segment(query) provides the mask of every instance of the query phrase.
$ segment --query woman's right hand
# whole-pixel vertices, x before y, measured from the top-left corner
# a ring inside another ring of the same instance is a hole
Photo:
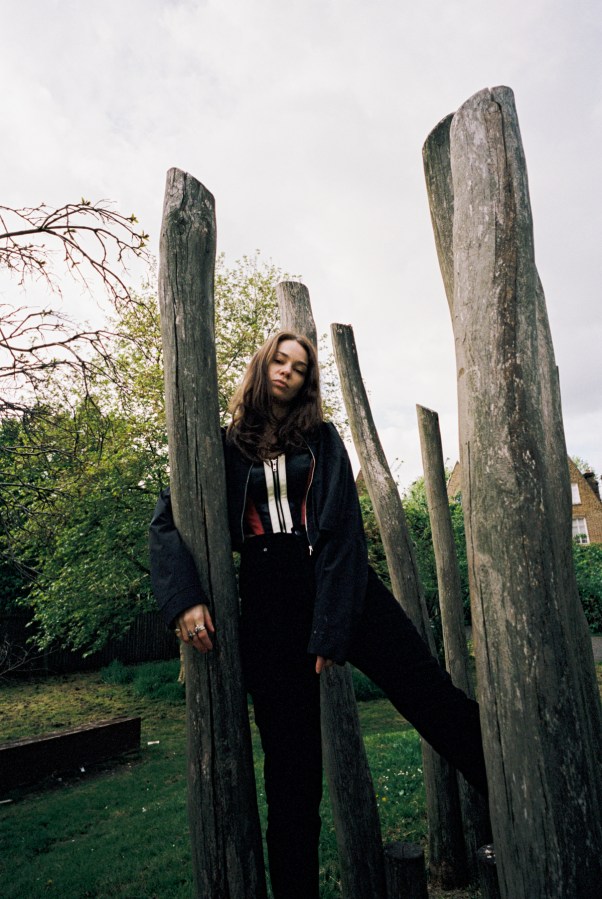
[[[204,604],[199,604],[188,609],[175,619],[175,633],[182,642],[192,645],[196,650],[202,653],[208,652],[214,647],[209,634],[214,634],[215,630],[208,607]]]

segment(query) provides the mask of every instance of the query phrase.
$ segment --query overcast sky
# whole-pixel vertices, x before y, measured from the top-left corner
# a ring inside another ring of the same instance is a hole
[[[219,247],[231,262],[257,248],[283,270],[301,275],[310,291],[320,333],[334,321],[353,324],[362,369],[385,450],[405,486],[422,471],[414,405],[420,403],[440,412],[445,457],[455,462],[458,451],[453,335],[435,252],[422,169],[421,146],[432,128],[479,89],[505,83],[514,90],[528,167],[535,228],[536,261],[543,282],[560,373],[568,449],[602,471],[602,321],[599,310],[601,282],[602,5],[596,0],[321,0],[65,0],[0,0],[0,62],[3,120],[0,148],[0,203],[18,206],[110,197],[126,214],[135,211],[157,250],[166,170],[175,165],[199,178],[216,197]],[[16,284],[1,280],[0,300],[16,299]]]

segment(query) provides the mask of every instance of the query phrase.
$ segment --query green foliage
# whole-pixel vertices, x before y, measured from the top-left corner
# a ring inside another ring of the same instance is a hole
[[[598,634],[602,633],[602,544],[581,544],[573,543],[573,556],[578,589],[587,621],[591,632]]]
[[[0,614],[18,610],[21,604],[26,598],[30,586],[30,582],[18,565],[11,561],[10,553],[6,547],[6,539],[0,538],[0,545],[4,546],[7,558],[1,558],[4,553],[0,549]]]
[[[456,550],[457,561],[460,575],[460,585],[463,599],[464,619],[466,625],[470,624],[471,617],[469,583],[468,582],[468,566],[465,529],[463,509],[461,503],[457,501],[450,501],[450,512]]]
[[[40,628],[38,646],[45,647],[58,640],[63,646],[93,650],[101,648],[108,638],[124,632],[138,613],[153,608],[148,576],[146,528],[141,524],[149,520],[160,483],[156,470],[157,460],[144,443],[141,447],[133,442],[131,422],[119,417],[117,412],[104,416],[98,406],[85,399],[71,415],[61,412],[39,418],[21,443],[22,459],[36,450],[38,485],[43,480],[40,465],[42,460],[44,488],[29,496],[29,509],[20,531],[12,535],[14,546],[32,559],[36,577],[27,598]],[[54,452],[47,449],[62,440],[65,448],[77,444],[76,452]]]
[[[252,355],[268,336],[279,328],[279,313],[276,295],[276,283],[289,277],[271,263],[260,263],[259,251],[252,257],[245,256],[230,269],[226,267],[224,254],[220,254],[216,260],[215,281],[215,337],[219,400],[222,425],[229,420],[227,412],[230,399],[243,374]]]

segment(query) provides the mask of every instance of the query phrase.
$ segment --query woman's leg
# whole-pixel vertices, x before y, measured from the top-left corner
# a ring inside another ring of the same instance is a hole
[[[322,793],[322,759],[321,752],[319,679],[314,670],[314,661],[307,653],[313,605],[313,583],[305,549],[294,537],[252,538],[245,549],[241,565],[241,588],[242,604],[241,637],[244,672],[264,750],[264,774],[268,813],[267,842],[272,889],[275,899],[316,899],[319,895],[319,871],[318,852],[320,825],[319,807]]]
[[[393,596],[370,568],[364,610],[356,632],[348,660],[381,687],[393,704],[435,750],[461,771],[468,781],[485,795],[487,788],[478,706],[475,702],[454,686],[447,672],[441,667]]]
[[[322,765],[320,731],[319,680],[314,671],[312,681],[300,689],[298,680],[293,690],[286,690],[289,674],[279,669],[272,673],[280,680],[279,689],[266,691],[257,688],[252,692],[256,722],[260,732],[264,754],[264,776],[268,813],[267,842],[272,890],[276,899],[318,899],[319,870],[318,849],[321,823],[319,809],[322,792]]]

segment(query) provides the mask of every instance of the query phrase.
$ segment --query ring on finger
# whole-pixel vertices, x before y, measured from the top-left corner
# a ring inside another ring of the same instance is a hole
[[[187,635],[188,633],[188,637],[192,640],[196,635],[194,631],[190,630],[188,630]]]
[[[202,632],[206,630],[206,626],[201,624],[197,624],[194,629],[194,633],[197,635]]]

